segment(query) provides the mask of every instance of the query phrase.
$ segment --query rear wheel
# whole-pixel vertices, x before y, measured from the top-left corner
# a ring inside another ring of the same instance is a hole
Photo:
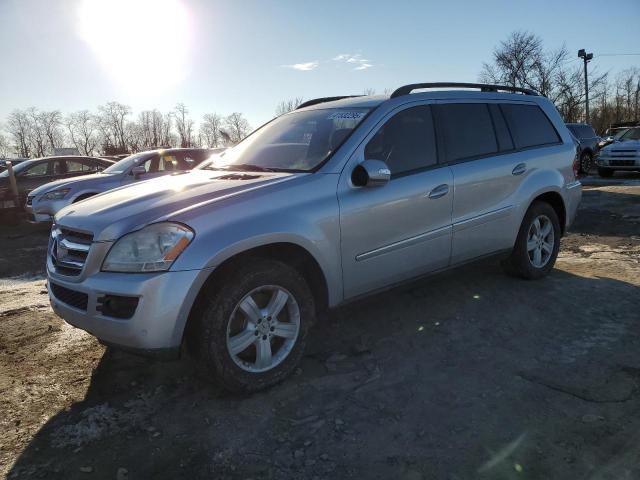
[[[603,168],[599,167],[598,169],[598,173],[600,177],[607,178],[609,178],[613,176],[615,170],[607,168]]]
[[[508,273],[527,279],[538,279],[546,275],[554,266],[559,250],[561,231],[558,217],[554,209],[546,202],[536,201],[530,207],[525,215],[519,231],[515,245],[510,256],[505,262],[505,267]]]
[[[580,158],[580,169],[583,174],[588,175],[591,169],[592,165],[592,161],[593,161],[591,153],[587,152],[583,152]]]
[[[278,383],[292,373],[303,354],[308,329],[315,319],[315,312],[313,296],[303,276],[296,270],[281,262],[253,257],[226,276],[220,286],[211,286],[210,296],[199,305],[192,320],[195,324],[189,333],[189,345],[198,362],[209,376],[218,380],[229,390],[248,392],[258,391]]]

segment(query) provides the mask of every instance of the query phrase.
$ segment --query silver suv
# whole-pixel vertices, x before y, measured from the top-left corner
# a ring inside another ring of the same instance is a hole
[[[276,383],[291,373],[303,354],[307,334],[320,312],[367,294],[489,255],[502,253],[507,271],[528,280],[543,277],[554,267],[561,237],[573,220],[581,195],[581,184],[575,179],[576,146],[551,101],[528,90],[478,84],[414,84],[399,88],[389,96],[336,97],[308,101],[294,111],[274,119],[203,168],[115,190],[62,209],[56,216],[50,240],[47,269],[50,300],[54,311],[71,324],[91,332],[106,344],[149,353],[175,353],[184,344],[210,375],[232,390],[254,391]]]

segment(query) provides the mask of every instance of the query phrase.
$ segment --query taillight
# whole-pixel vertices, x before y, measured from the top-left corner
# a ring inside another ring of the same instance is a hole
[[[574,179],[577,178],[580,170],[579,148],[576,148],[576,152],[574,158],[572,166],[574,175]]]

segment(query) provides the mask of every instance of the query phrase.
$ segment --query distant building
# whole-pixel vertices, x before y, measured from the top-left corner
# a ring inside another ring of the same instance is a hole
[[[54,156],[75,155],[80,155],[80,153],[78,149],[74,147],[66,147],[64,148],[54,148],[53,153]]]

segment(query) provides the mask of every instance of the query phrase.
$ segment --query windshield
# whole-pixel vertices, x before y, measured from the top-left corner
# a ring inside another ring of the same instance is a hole
[[[370,110],[365,108],[347,108],[343,109],[324,109],[293,112],[277,118],[252,134],[235,147],[222,153],[201,169],[234,169],[292,171],[311,171],[319,165],[344,142]]]
[[[618,139],[627,132],[630,130],[628,129],[624,129],[614,133],[613,137],[616,139]]]
[[[101,172],[101,173],[106,174],[116,174],[123,173],[138,163],[138,161],[148,156],[148,153],[140,153],[138,154],[130,155],[112,165]]]
[[[640,128],[631,128],[624,133],[618,138],[622,141],[635,140],[640,140]]]
[[[27,161],[22,161],[22,162],[13,165],[12,164],[14,173],[17,174],[19,173],[27,167],[33,165],[31,162]],[[9,173],[7,169],[2,172],[0,172],[0,177],[8,177]]]

